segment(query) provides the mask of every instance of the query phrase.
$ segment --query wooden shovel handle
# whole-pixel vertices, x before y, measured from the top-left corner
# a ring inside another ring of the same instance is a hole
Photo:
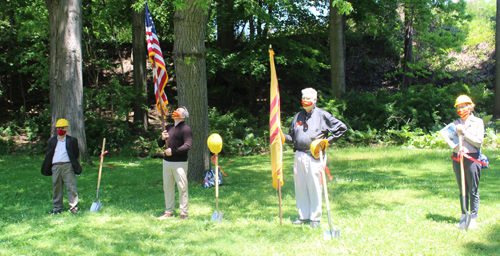
[[[101,151],[100,164],[98,178],[97,190],[99,190],[101,177],[102,169],[103,160],[105,149],[105,143],[106,139],[104,137],[103,139],[102,149]]]
[[[461,180],[462,192],[462,196],[466,196],[466,194],[467,194],[465,190],[466,186],[465,182],[465,178],[464,163],[463,154],[460,154],[460,162]],[[459,153],[463,150],[462,145],[462,141],[463,137],[464,136],[460,135],[459,140]]]

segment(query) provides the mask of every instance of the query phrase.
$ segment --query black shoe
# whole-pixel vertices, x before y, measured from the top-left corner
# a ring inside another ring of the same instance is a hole
[[[312,228],[316,228],[320,227],[320,221],[310,221],[310,225]]]
[[[291,223],[294,225],[298,225],[310,223],[308,222],[311,220],[307,219],[303,220],[299,219]]]
[[[48,213],[50,214],[54,214],[52,215],[57,214],[61,214],[61,210],[59,210],[53,209],[53,210]]]

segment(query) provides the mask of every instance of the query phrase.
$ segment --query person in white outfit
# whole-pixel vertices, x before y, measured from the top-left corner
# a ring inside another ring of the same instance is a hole
[[[322,199],[321,174],[320,170],[321,164],[319,159],[315,159],[311,153],[310,148],[311,143],[317,139],[326,139],[331,143],[340,137],[347,129],[345,124],[323,109],[316,107],[317,97],[317,91],[312,88],[307,88],[302,90],[302,105],[304,109],[295,115],[290,127],[289,134],[285,134],[286,142],[293,143],[293,148],[295,153],[294,168],[294,177],[296,200],[299,215],[299,219],[292,223],[297,225],[310,223],[311,227],[319,227],[322,213]]]

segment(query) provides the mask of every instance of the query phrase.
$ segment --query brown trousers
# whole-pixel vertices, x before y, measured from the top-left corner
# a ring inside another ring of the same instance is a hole
[[[63,206],[63,186],[65,184],[68,196],[68,201],[70,208],[77,206],[78,202],[78,197],[76,181],[76,176],[73,167],[70,162],[62,165],[52,165],[53,196],[53,206],[55,210],[62,210]]]

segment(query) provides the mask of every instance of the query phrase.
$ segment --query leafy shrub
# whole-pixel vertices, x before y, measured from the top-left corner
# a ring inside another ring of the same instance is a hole
[[[209,119],[210,133],[219,133],[223,141],[223,148],[224,152],[230,155],[235,155],[239,154],[244,155],[250,155],[257,151],[266,150],[268,142],[268,134],[267,129],[264,129],[263,126],[259,126],[259,122],[258,118],[252,116],[249,110],[245,109],[239,109],[233,112],[228,111],[226,114],[221,114],[216,108],[212,108],[209,112]]]
[[[0,155],[7,155],[14,151],[15,142],[13,140],[9,139],[10,140],[5,140],[2,138],[0,138]]]

